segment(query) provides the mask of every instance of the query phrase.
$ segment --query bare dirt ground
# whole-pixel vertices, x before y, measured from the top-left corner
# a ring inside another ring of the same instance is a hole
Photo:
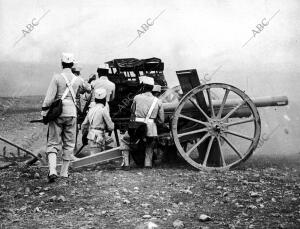
[[[193,170],[184,163],[158,166],[151,170],[141,169],[134,169],[130,171],[118,170],[119,162],[103,165],[91,166],[84,169],[72,171],[70,179],[60,179],[57,183],[48,184],[46,179],[47,171],[38,167],[22,170],[16,166],[0,170],[0,228],[145,228],[144,224],[151,221],[161,228],[174,228],[173,224],[176,219],[177,228],[300,228],[300,178],[299,174],[300,162],[299,155],[284,157],[278,157],[255,155],[237,169],[222,173],[210,173]],[[42,124],[30,124],[29,120],[39,118],[39,113],[19,113],[5,114],[0,117],[0,135],[12,140],[31,149],[37,149],[45,144],[46,127]],[[202,213],[211,217],[209,221],[203,222],[198,218]],[[16,151],[7,146],[7,151]],[[0,142],[1,152],[4,145]],[[267,153],[272,156],[272,151]],[[0,157],[0,162],[5,160]]]

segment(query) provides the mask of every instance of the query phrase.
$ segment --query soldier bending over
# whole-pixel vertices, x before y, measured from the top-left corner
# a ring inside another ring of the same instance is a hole
[[[95,105],[89,111],[82,125],[82,143],[85,145],[89,144],[91,150],[91,154],[95,154],[96,152],[100,152],[105,150],[105,130],[113,131],[114,127],[114,124],[111,119],[107,106],[105,106],[106,102],[106,98],[107,94],[105,89],[99,88],[94,91],[95,97]]]
[[[139,77],[140,83],[143,83],[143,93],[135,96],[133,102],[131,109],[132,116],[135,122],[141,122],[146,124],[146,145],[144,166],[151,169],[152,165],[153,147],[154,147],[155,141],[158,135],[157,132],[157,127],[156,123],[164,123],[164,112],[162,102],[157,98],[152,95],[152,91],[154,83],[154,79],[150,77],[144,76]],[[131,137],[141,137],[139,136],[129,136],[127,131],[124,137],[121,142],[121,148],[123,153],[124,159],[124,163],[125,169],[129,169],[129,156],[130,146],[128,143]]]

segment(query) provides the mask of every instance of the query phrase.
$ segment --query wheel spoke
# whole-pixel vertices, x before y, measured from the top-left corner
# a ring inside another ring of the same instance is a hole
[[[224,158],[223,151],[221,145],[220,138],[218,135],[217,140],[220,151],[221,158],[222,162],[222,166],[226,166],[226,163]]]
[[[190,131],[188,132],[178,134],[179,139],[180,137],[192,134],[194,134],[202,132],[208,131],[208,128],[202,128],[202,129]]]
[[[182,118],[192,121],[193,121],[200,124],[207,126],[208,126],[208,123],[204,122],[201,121],[187,116],[180,114],[179,117]]]
[[[227,123],[223,124],[227,126],[227,127],[241,124],[251,122],[255,120],[254,118],[251,118],[247,119],[239,121]]]
[[[209,102],[209,105],[211,110],[211,114],[212,118],[215,118],[215,114],[213,106],[211,96],[211,92],[209,87],[207,90],[207,94]]]
[[[209,154],[211,150],[212,144],[214,140],[215,136],[211,136],[211,138],[209,142],[205,156],[203,163],[203,166],[206,166]]]
[[[239,133],[233,131],[225,130],[224,133],[227,133],[235,136],[240,137],[247,140],[253,141],[255,139],[250,137],[249,137]]]
[[[226,102],[228,95],[230,91],[227,89],[226,89],[222,102],[222,103],[217,115],[217,118],[221,118],[222,112],[224,108],[224,106]]]
[[[196,149],[196,147],[197,147],[207,139],[210,135],[209,133],[205,134],[200,140],[201,141],[199,141],[190,149],[189,150],[187,153],[189,155],[190,155],[192,151]]]
[[[240,103],[234,108],[224,117],[221,119],[222,121],[229,118],[231,115],[243,105],[244,105],[245,101],[243,101]]]
[[[209,118],[208,116],[198,104],[195,100],[196,99],[189,98],[191,99],[189,99],[196,108],[204,115],[207,120],[210,120],[210,116]]]
[[[221,136],[227,143],[235,152],[242,160],[243,157],[242,155],[237,149],[226,137],[222,136]]]

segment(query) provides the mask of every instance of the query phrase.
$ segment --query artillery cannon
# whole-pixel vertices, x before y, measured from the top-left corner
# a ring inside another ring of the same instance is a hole
[[[174,154],[178,151],[182,158],[195,168],[207,170],[222,170],[231,168],[248,159],[257,147],[260,138],[261,130],[261,121],[257,108],[271,106],[284,106],[288,104],[288,98],[285,96],[250,99],[244,92],[234,86],[223,83],[214,83],[201,85],[197,73],[196,69],[176,71],[180,83],[180,87],[167,89],[161,94],[160,98],[163,102],[166,119],[165,123],[158,126],[159,137],[156,151],[160,149],[166,151],[170,151]],[[131,83],[135,83],[135,90],[130,92],[134,95],[139,92],[138,76],[142,74],[146,74],[153,77],[155,81],[162,86],[167,86],[163,74],[163,64],[160,59],[156,58],[146,59],[147,60],[120,59],[107,62],[111,69],[113,75],[112,80],[121,72],[126,72],[128,79]],[[130,115],[130,113],[125,113],[120,114],[120,110],[114,109],[114,105],[121,102],[117,99],[111,104],[113,120],[118,128],[122,131],[126,130]],[[142,141],[137,150],[132,153],[134,159],[136,163],[142,165],[144,158],[143,152],[144,146]],[[128,112],[132,102],[128,102],[126,108]],[[116,81],[117,91],[119,86]],[[125,62],[129,60],[130,64]],[[119,88],[121,91],[125,88]]]
[[[158,140],[154,150],[174,154],[178,152],[185,161],[196,169],[207,170],[225,170],[234,167],[248,159],[255,150],[259,142],[261,131],[261,121],[257,107],[280,106],[288,105],[288,98],[284,96],[259,98],[250,99],[243,91],[231,85],[223,83],[213,83],[201,85],[195,69],[179,71],[176,72],[180,85],[169,89],[163,73],[164,64],[159,58],[153,58],[141,60],[130,58],[126,59],[117,59],[107,62],[110,68],[109,79],[116,84],[116,96],[114,100],[109,102],[111,115],[115,125],[115,138],[117,147],[80,159],[72,163],[73,167],[80,167],[123,157],[119,147],[119,132],[123,133],[127,130],[127,126],[130,119],[130,109],[134,96],[140,92],[142,87],[139,83],[139,76],[145,74],[154,78],[155,82],[163,87],[160,97],[162,101],[165,113],[165,123],[158,125]],[[133,158],[138,165],[142,165],[144,160],[144,143],[140,140],[137,150],[132,152]]]

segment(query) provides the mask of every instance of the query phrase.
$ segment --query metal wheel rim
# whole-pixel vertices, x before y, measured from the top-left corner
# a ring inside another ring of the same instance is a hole
[[[244,92],[237,88],[231,85],[222,83],[211,83],[213,84],[208,84],[197,87],[187,93],[181,100],[174,113],[172,121],[172,133],[174,142],[181,156],[191,165],[195,168],[202,170],[219,170],[217,171],[227,170],[234,167],[247,160],[252,154],[258,145],[261,132],[261,126],[260,117],[257,108],[253,102]],[[203,92],[210,88],[221,88],[229,90],[229,92],[233,92],[242,98],[242,100],[249,107],[254,118],[254,125],[255,123],[254,132],[254,137],[252,142],[246,153],[244,153],[242,158],[232,163],[225,166],[217,167],[206,167],[201,164],[196,162],[191,158],[187,155],[181,144],[179,140],[177,127],[180,114],[186,102],[195,95],[200,92]]]

